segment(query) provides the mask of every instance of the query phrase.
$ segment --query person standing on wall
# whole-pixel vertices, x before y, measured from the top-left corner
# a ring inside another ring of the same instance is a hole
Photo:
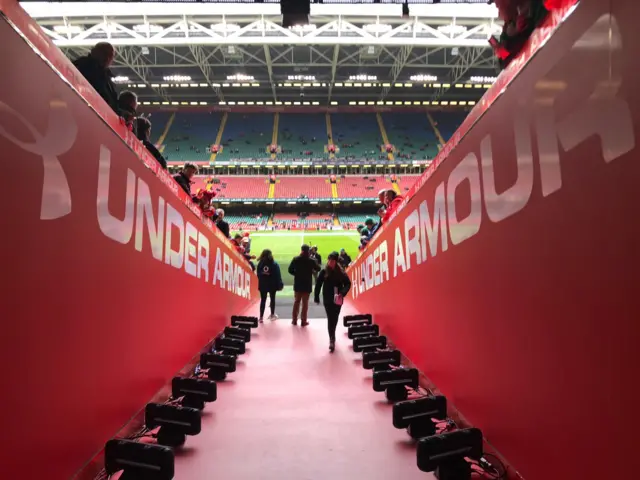
[[[85,56],[77,58],[73,63],[78,70],[112,109],[116,113],[120,115],[118,103],[118,94],[113,81],[113,75],[110,69],[116,55],[116,50],[112,45],[106,42],[100,42],[93,46],[89,54]]]
[[[224,220],[225,212],[221,207],[216,212],[216,220],[215,224],[220,231],[225,237],[230,238],[230,228],[228,223]]]
[[[323,301],[328,321],[328,331],[330,343],[329,347],[330,353],[335,351],[336,330],[339,316],[343,300],[351,288],[351,281],[339,262],[339,256],[338,252],[333,252],[328,255],[326,267],[319,274],[317,278],[314,295],[314,300],[316,304],[320,304],[320,293],[322,290],[323,296]]]
[[[346,253],[345,249],[344,248],[340,250],[339,259],[339,264],[345,269],[349,266],[352,260],[350,256]]]
[[[137,117],[135,121],[136,125],[135,131],[138,139],[141,140],[143,144],[151,154],[160,164],[164,170],[167,170],[167,164],[166,160],[158,149],[150,141],[151,129],[152,125],[148,118],[142,117]]]
[[[186,162],[181,171],[173,177],[180,187],[191,197],[191,186],[193,182],[193,178],[198,172],[198,168],[196,165]]]
[[[283,283],[280,268],[278,264],[274,259],[271,250],[265,248],[262,252],[258,260],[257,273],[259,285],[258,284],[261,299],[260,304],[260,314],[259,321],[263,324],[263,318],[266,305],[267,294],[270,298],[270,308],[271,314],[269,320],[275,320],[279,317],[275,313],[276,292],[283,289]]]
[[[294,293],[295,297],[292,314],[292,325],[297,325],[298,314],[300,313],[301,321],[301,326],[308,326],[307,316],[309,297],[313,289],[313,278],[315,274],[320,268],[316,261],[310,258],[310,247],[304,243],[301,247],[301,254],[293,259],[289,266],[288,271],[294,278]]]

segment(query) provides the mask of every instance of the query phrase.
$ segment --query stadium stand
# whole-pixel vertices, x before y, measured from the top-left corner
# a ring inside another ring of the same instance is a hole
[[[152,123],[151,138],[151,142],[159,147],[158,143],[159,143],[161,137],[169,120],[173,114],[173,112],[159,111],[152,114],[149,119]]]
[[[320,159],[326,156],[324,149],[327,142],[326,124],[325,115],[321,113],[304,114],[300,113],[293,113],[291,114],[280,114],[279,119],[279,129],[278,144],[283,148],[283,153],[278,155],[278,158],[288,159],[295,158],[309,158]]]
[[[275,198],[298,198],[303,195],[311,199],[318,198],[331,198],[332,194],[330,185],[327,177],[321,176],[280,176],[278,182],[275,186]]]
[[[267,225],[269,216],[261,214],[256,215],[230,214],[226,214],[225,219],[229,224],[231,231],[248,230],[256,230]]]
[[[302,228],[314,229],[319,228],[326,228],[334,223],[331,214],[327,213],[317,213],[300,215],[293,213],[275,213],[273,219],[273,225],[277,228],[289,228],[293,229]]]
[[[375,212],[369,215],[365,214],[361,214],[343,213],[338,214],[338,218],[341,225],[345,226],[346,225],[351,225],[364,224],[365,220],[370,217],[374,219],[374,221],[378,218]]]
[[[193,162],[208,162],[210,157],[210,146],[214,143],[218,131],[222,116],[219,112],[178,112],[165,140],[165,147],[163,153],[168,162],[174,163]]]
[[[467,116],[467,112],[461,111],[440,111],[431,113],[437,125],[437,127],[446,142],[449,140]]]
[[[343,199],[352,198],[376,198],[380,189],[385,188],[393,188],[390,182],[385,176],[344,176],[340,178],[339,177],[337,185],[338,197]]]
[[[214,177],[198,176],[194,177],[194,183],[192,186],[192,193],[196,193],[197,189],[206,187],[206,180],[212,178],[213,180],[213,189],[216,193],[216,198],[267,198],[268,194],[268,179],[264,176],[244,176],[239,175],[235,176],[218,176]]]
[[[409,190],[412,185],[420,178],[420,175],[403,175],[397,177],[397,183],[400,189],[402,194]]]
[[[422,159],[434,159],[438,152],[438,141],[425,113],[424,112],[408,113],[397,113],[384,112],[382,116],[387,134],[390,142],[396,149],[396,158],[401,159],[413,160]]]
[[[266,149],[267,145],[271,144],[273,131],[274,119],[274,115],[270,113],[253,113],[249,114],[241,113],[229,113],[226,125],[223,134],[222,139],[223,151],[216,157],[216,161],[220,160],[265,158],[269,158],[270,156]]]
[[[380,151],[380,146],[383,142],[379,127],[376,118],[375,113],[352,113],[350,114],[332,114],[331,117],[333,140],[340,150],[335,156],[338,158],[376,159],[385,157]]]

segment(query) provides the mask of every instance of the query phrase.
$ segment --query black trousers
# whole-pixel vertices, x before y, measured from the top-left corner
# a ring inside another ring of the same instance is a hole
[[[328,332],[330,340],[331,341],[335,342],[337,323],[338,325],[338,320],[341,309],[341,305],[336,305],[333,303],[325,303],[325,310],[327,315],[328,323]]]
[[[260,318],[263,317],[266,305],[267,295],[271,296],[270,297],[270,307],[271,315],[275,315],[275,307],[276,289],[268,292],[264,291],[260,291],[260,295],[261,299],[260,304]]]

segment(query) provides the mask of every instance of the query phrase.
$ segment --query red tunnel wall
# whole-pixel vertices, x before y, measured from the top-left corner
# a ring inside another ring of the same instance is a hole
[[[637,144],[640,122],[637,59],[640,54],[637,32],[638,4],[632,0],[597,1],[583,0],[500,96],[503,81],[522,65],[513,64],[484,99],[499,97],[467,134],[460,130],[454,150],[449,146],[418,186],[417,192],[349,270],[354,283],[350,307],[372,314],[384,333],[442,391],[469,422],[483,429],[487,439],[526,480],[630,478],[636,470],[634,453],[637,399],[638,342],[640,338],[637,271],[639,264],[638,182],[640,171]],[[540,31],[532,41],[540,42]]]
[[[105,117],[143,156],[144,163],[119,136],[38,56],[4,19],[0,19],[0,42],[3,47],[3,73],[0,77],[0,149],[3,168],[0,208],[3,234],[0,243],[5,259],[0,275],[4,292],[0,310],[0,364],[3,370],[0,409],[4,441],[0,478],[65,479],[73,477],[126,423],[228,323],[230,315],[245,313],[257,296],[257,281],[245,261],[217,234],[183,203],[186,196],[177,186],[120,126],[114,114],[106,111]],[[87,89],[85,99],[104,113],[106,105]],[[20,25],[20,12],[0,3],[4,11]],[[82,91],[82,82],[73,85]]]

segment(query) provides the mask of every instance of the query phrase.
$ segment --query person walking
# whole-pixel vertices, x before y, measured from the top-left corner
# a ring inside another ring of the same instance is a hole
[[[270,297],[270,308],[271,314],[269,320],[275,320],[279,317],[275,314],[276,298],[276,292],[283,289],[283,283],[280,268],[278,264],[274,259],[271,250],[265,248],[262,252],[258,260],[257,274],[258,278],[258,285],[261,299],[260,302],[260,315],[259,320],[262,324],[266,305],[267,295]]]
[[[351,281],[339,262],[339,256],[338,252],[331,252],[327,258],[327,262],[326,266],[319,274],[317,278],[314,295],[314,300],[316,304],[320,304],[320,293],[322,290],[323,296],[323,301],[328,321],[329,347],[330,353],[335,351],[336,330],[339,316],[344,296],[346,296],[351,287]]]
[[[294,302],[292,314],[292,325],[297,325],[298,316],[300,313],[301,322],[301,326],[307,326],[308,322],[307,315],[309,298],[313,288],[312,280],[315,274],[320,268],[316,261],[310,257],[310,247],[304,243],[301,247],[301,254],[293,259],[289,266],[288,271],[294,278]]]
[[[339,262],[341,266],[345,269],[349,266],[352,261],[351,257],[346,253],[345,249],[341,249],[340,251],[339,258]]]

